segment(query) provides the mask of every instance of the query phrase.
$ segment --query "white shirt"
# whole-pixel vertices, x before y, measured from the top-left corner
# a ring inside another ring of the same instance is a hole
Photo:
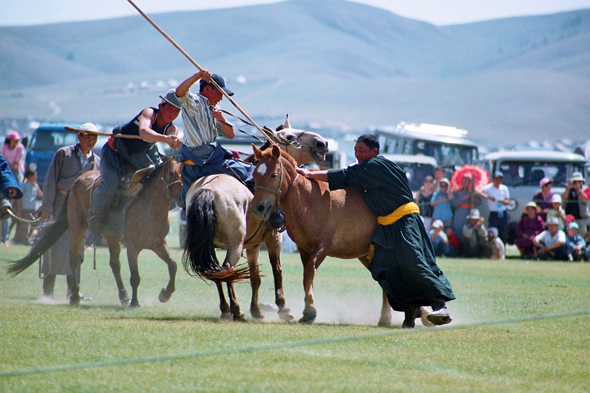
[[[213,116],[209,108],[210,104],[207,98],[199,94],[195,94],[188,91],[186,95],[178,98],[183,108],[182,115],[184,126],[184,135],[183,142],[187,147],[191,148],[214,142],[217,136],[224,136],[223,131],[222,124],[217,121]]]
[[[504,204],[498,203],[498,200],[506,199],[510,197],[508,188],[504,185],[500,184],[499,188],[494,187],[493,182],[483,187],[482,191],[490,197],[495,198],[495,201],[487,200],[488,204],[489,211],[494,212],[498,212],[498,210],[505,210],[506,206]]]
[[[540,243],[543,243],[546,247],[550,247],[551,246],[555,243],[559,241],[565,243],[566,239],[565,234],[563,231],[558,229],[557,233],[553,236],[552,237],[549,231],[550,230],[546,230],[541,233],[535,237],[535,240]]]

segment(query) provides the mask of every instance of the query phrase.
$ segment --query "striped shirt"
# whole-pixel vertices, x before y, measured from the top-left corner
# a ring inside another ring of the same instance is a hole
[[[209,108],[210,104],[207,98],[199,94],[194,94],[189,91],[186,95],[178,98],[183,108],[182,115],[184,127],[184,131],[183,144],[190,148],[197,147],[206,144],[214,142],[217,135],[224,136],[222,125],[213,116]]]

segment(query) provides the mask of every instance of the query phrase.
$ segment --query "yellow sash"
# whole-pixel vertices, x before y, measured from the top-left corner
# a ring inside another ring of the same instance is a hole
[[[393,213],[386,216],[382,216],[378,217],[378,224],[385,226],[390,225],[394,223],[401,218],[406,215],[414,213],[419,213],[419,208],[417,204],[413,202],[409,202],[397,208]]]

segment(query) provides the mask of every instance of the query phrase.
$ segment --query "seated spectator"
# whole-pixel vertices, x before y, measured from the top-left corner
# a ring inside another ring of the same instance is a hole
[[[435,220],[432,225],[432,228],[429,233],[429,237],[432,243],[435,252],[435,256],[446,256],[449,247],[448,244],[448,239],[443,229],[443,223],[439,220]]]
[[[564,232],[558,229],[558,220],[554,217],[547,219],[546,225],[547,229],[533,239],[533,244],[535,245],[538,259],[543,260],[567,260],[567,254],[565,251],[565,243],[566,237]]]
[[[533,238],[542,232],[545,227],[543,222],[539,214],[540,210],[535,202],[528,202],[522,209],[524,213],[517,224],[515,230],[516,238],[515,243],[520,253],[521,259],[527,259],[535,256],[534,253]]]
[[[488,228],[488,241],[487,246],[488,254],[488,258],[493,259],[505,259],[505,248],[503,243],[498,236],[498,229],[494,227]]]
[[[541,191],[534,195],[533,200],[541,210],[539,214],[545,223],[547,218],[547,214],[552,206],[552,198],[554,194],[551,191],[553,183],[553,179],[549,178],[543,178],[539,184]]]
[[[559,223],[558,228],[564,231],[565,227],[565,213],[561,206],[562,200],[560,195],[553,195],[551,202],[552,202],[552,206],[549,210],[547,214],[547,219],[552,217],[556,217]]]
[[[586,245],[584,253],[585,257],[585,260],[590,261],[590,231],[587,231],[586,233],[585,240],[587,245]]]
[[[575,219],[573,215],[566,215],[564,220],[564,224],[566,228],[570,223],[575,222]]]
[[[433,220],[441,220],[444,226],[451,226],[452,224],[453,214],[451,206],[451,202],[453,197],[452,193],[449,187],[450,181],[446,178],[442,178],[438,184],[438,189],[434,193],[431,200],[431,205],[433,208],[433,212],[432,216]]]
[[[430,231],[432,220],[433,208],[430,204],[433,194],[435,190],[434,184],[434,180],[432,176],[426,176],[423,181],[423,184],[420,188],[416,195],[416,203],[419,207],[420,212],[426,231]]]
[[[447,255],[447,256],[452,257],[456,257],[460,255],[460,242],[454,231],[453,227],[449,226],[445,228],[445,232],[447,236],[449,244],[449,249]]]
[[[483,225],[484,221],[484,217],[480,217],[479,209],[472,209],[468,216],[468,223],[463,228],[463,240],[461,244],[462,250],[462,254],[464,257],[479,258],[487,258],[487,232],[485,226]]]
[[[574,222],[569,224],[566,230],[566,239],[565,250],[568,255],[568,260],[573,261],[582,261],[584,254],[586,243],[582,237],[578,233],[578,224]]]

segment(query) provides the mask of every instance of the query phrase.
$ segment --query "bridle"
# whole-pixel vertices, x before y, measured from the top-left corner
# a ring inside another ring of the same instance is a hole
[[[167,199],[171,199],[176,201],[176,202],[180,203],[180,196],[176,198],[175,198],[171,195],[170,188],[174,185],[178,183],[181,184],[180,176],[177,180],[170,182],[166,179],[166,175],[169,171],[170,173],[170,168],[166,169],[166,165],[171,165],[172,159],[168,159],[163,165],[164,165],[161,178],[165,194],[167,198]]]
[[[259,185],[255,185],[253,189],[261,189],[272,193],[275,194],[276,202],[277,206],[276,209],[281,210],[280,205],[280,199],[282,184],[283,184],[284,170],[282,162],[282,160],[279,156],[280,170],[280,178],[279,185],[277,189],[273,189]]]

